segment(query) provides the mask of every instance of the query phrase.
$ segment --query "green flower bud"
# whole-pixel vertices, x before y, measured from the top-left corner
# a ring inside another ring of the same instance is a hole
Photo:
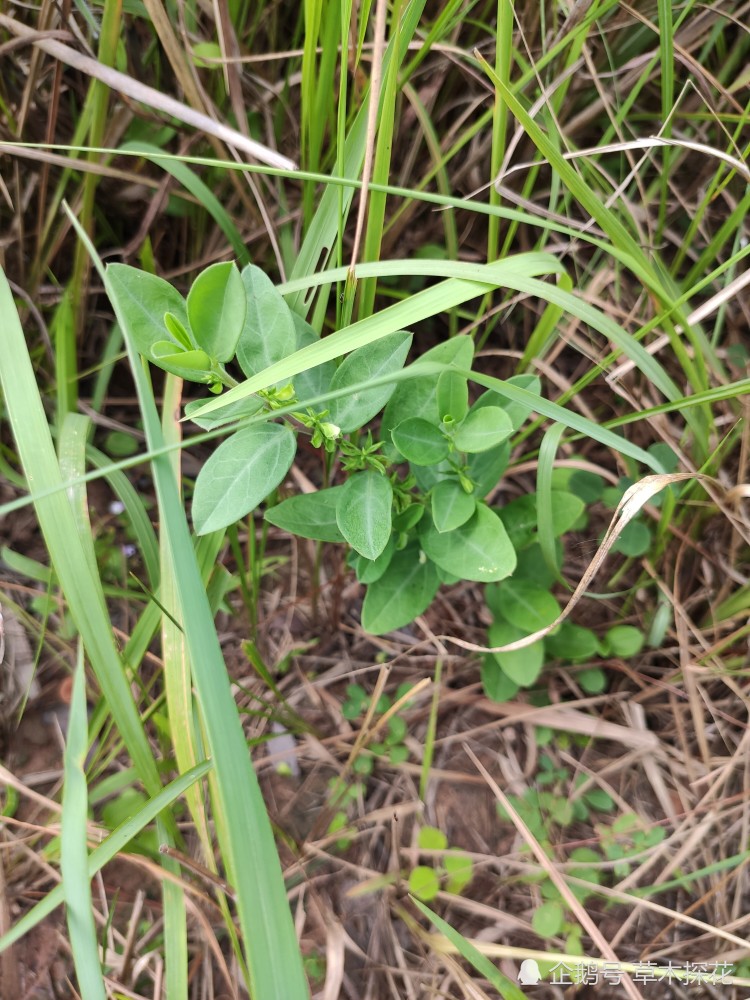
[[[340,427],[330,422],[322,422],[319,426],[320,430],[326,439],[333,441],[339,437],[341,433]]]

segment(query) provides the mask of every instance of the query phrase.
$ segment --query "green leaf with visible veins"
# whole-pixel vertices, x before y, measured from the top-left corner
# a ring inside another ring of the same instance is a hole
[[[464,524],[452,531],[439,533],[431,518],[420,536],[421,545],[428,556],[439,566],[460,579],[487,582],[500,580],[510,575],[516,567],[516,554],[501,519],[491,510],[481,503],[471,518]]]
[[[415,465],[424,466],[437,464],[447,457],[449,453],[449,443],[445,436],[436,425],[420,417],[411,417],[403,421],[392,431],[391,436],[396,447],[402,456]]]
[[[345,487],[337,486],[310,493],[289,497],[266,511],[264,516],[266,521],[284,530],[302,537],[327,542],[344,542],[344,537],[338,526],[336,518],[336,509],[339,497]]]
[[[478,409],[472,409],[460,425],[454,436],[454,443],[459,450],[469,453],[477,453],[486,451],[502,443],[512,434],[513,429],[511,419],[505,411],[499,407],[491,406],[484,406]]]
[[[505,582],[498,592],[497,603],[503,618],[525,634],[531,634],[548,626],[558,617],[560,610],[558,602],[548,590],[529,580],[519,578]]]
[[[368,382],[377,377],[398,371],[402,368],[407,356],[412,337],[410,333],[398,331],[355,350],[347,356],[335,373],[330,386],[331,391],[359,385],[356,391],[330,402],[330,421],[340,427],[343,433],[349,433],[363,426],[376,415],[389,400],[395,388],[395,384],[379,386],[371,389],[366,388]]]
[[[362,609],[362,625],[365,630],[374,634],[384,634],[408,624],[428,607],[437,592],[439,580],[435,566],[421,555],[418,545],[411,545],[394,555],[385,573],[375,582],[369,585]]]
[[[296,329],[289,307],[271,281],[261,269],[253,265],[248,265],[241,271],[241,278],[246,294],[246,315],[237,346],[237,360],[243,372],[248,378],[293,353],[296,348]]]
[[[212,357],[220,362],[227,362],[233,357],[244,324],[247,306],[245,291],[239,271],[233,262],[218,262],[203,270],[194,281],[187,298],[188,317],[196,344]]]
[[[536,681],[544,665],[545,655],[545,644],[542,639],[528,646],[515,651],[497,652],[490,654],[501,668],[504,674],[519,686],[528,687]],[[488,633],[488,646],[493,647],[509,644],[530,633],[501,620],[493,623]]]
[[[287,427],[272,423],[248,427],[237,432],[221,444],[205,463],[198,476],[193,499],[192,514],[196,532],[202,534],[226,527],[253,511],[280,483],[290,468],[296,451],[296,441],[293,432]]]
[[[185,328],[188,322],[185,300],[174,287],[161,278],[128,265],[114,263],[107,266],[108,291],[122,318],[128,333],[140,354],[150,358],[153,344],[165,338],[166,329],[164,317],[167,312],[172,313]]]
[[[343,487],[337,501],[336,518],[339,529],[348,543],[361,555],[370,560],[375,560],[384,550],[391,534],[393,491],[390,481],[382,474],[370,470],[352,474]]]
[[[456,479],[445,479],[437,483],[431,494],[431,506],[434,525],[438,532],[442,533],[451,531],[461,526],[474,514],[476,507],[476,500],[473,494],[467,494]]]

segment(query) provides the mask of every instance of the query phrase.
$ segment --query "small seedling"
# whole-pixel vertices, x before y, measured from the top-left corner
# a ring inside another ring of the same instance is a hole
[[[560,614],[561,606],[552,593],[562,559],[562,538],[567,532],[585,527],[587,520],[586,504],[605,499],[606,490],[602,478],[592,473],[561,469],[553,474],[552,507],[552,527],[555,540],[554,553],[544,548],[539,532],[536,496],[526,495],[512,501],[499,511],[517,553],[518,565],[512,578],[485,586],[485,597],[494,621],[489,630],[488,641],[489,646],[502,646],[551,625]],[[504,701],[514,696],[519,689],[533,686],[545,665],[555,661],[584,665],[599,657],[615,656],[632,657],[640,651],[645,641],[643,633],[633,626],[619,625],[609,628],[601,638],[595,631],[566,620],[544,638],[520,650],[485,654],[482,672],[484,690],[493,700]],[[607,675],[598,666],[576,670],[576,680],[586,694],[598,694],[606,691]],[[616,507],[622,494],[618,489],[611,498]]]
[[[615,808],[615,802],[607,792],[597,787],[584,788],[588,783],[587,775],[579,774],[572,784],[569,769],[556,766],[551,757],[543,753],[540,758],[540,768],[533,785],[521,796],[509,795],[509,801],[537,841],[552,856],[554,843],[559,837],[559,833],[576,822],[591,822],[593,813],[609,813]],[[546,939],[565,936],[565,950],[570,954],[581,954],[581,930],[577,924],[568,918],[564,901],[556,886],[543,872],[524,877],[524,881],[537,885],[543,901],[534,911],[531,924],[538,935]],[[569,860],[581,865],[568,870],[568,874],[593,886],[602,884],[602,860],[611,858],[605,845],[616,841],[617,834],[602,835],[605,829],[614,831],[621,820],[615,820],[609,828],[602,824],[596,826],[602,842],[602,853],[590,847],[577,847],[570,852]],[[571,883],[571,891],[581,903],[595,892],[595,888]],[[502,819],[510,819],[503,808],[498,805],[498,812]],[[632,822],[629,817],[627,829],[631,829]]]
[[[390,716],[384,727],[378,728],[378,739],[368,744],[368,753],[359,755],[353,766],[356,773],[366,775],[372,773],[375,761],[373,756],[387,759],[393,766],[408,760],[409,751],[404,742],[407,732],[407,722],[399,712]],[[369,708],[371,700],[364,688],[358,684],[349,684],[346,689],[347,697],[342,706],[342,713],[348,720],[354,720],[365,714]],[[390,710],[392,706],[405,697],[411,689],[412,685],[406,682],[400,685],[393,700],[386,694],[381,695],[376,706],[373,724],[377,727],[377,719]],[[408,708],[410,703],[406,702],[403,708]]]
[[[330,806],[336,810],[328,826],[327,833],[330,835],[339,833],[343,834],[334,842],[338,851],[346,851],[352,844],[353,831],[349,827],[349,808],[364,794],[364,786],[360,781],[347,782],[337,775],[328,782]]]
[[[441,852],[437,863],[433,866],[422,864],[416,866],[409,875],[408,883],[410,892],[424,902],[428,902],[436,897],[442,885],[447,893],[460,894],[473,878],[473,862],[469,853],[453,848],[449,848],[448,841],[444,833],[435,827],[425,826],[420,829],[417,843],[420,850]]]
[[[616,819],[611,825],[597,824],[595,828],[599,837],[602,850],[608,860],[617,862],[613,871],[615,878],[625,878],[631,869],[631,863],[629,859],[659,844],[667,834],[662,826],[647,825],[634,813],[626,813]]]

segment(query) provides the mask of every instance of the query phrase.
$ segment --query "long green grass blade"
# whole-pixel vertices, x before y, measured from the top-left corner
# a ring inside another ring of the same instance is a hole
[[[325,174],[317,178],[327,185],[307,232],[290,277],[304,279],[326,267],[337,244],[339,231],[351,206],[354,190],[357,186],[364,159],[367,119],[367,104],[363,102],[357,113],[346,140],[344,154],[345,177],[354,183],[345,188],[343,197],[328,183],[329,179]],[[403,58],[403,50],[416,31],[426,0],[411,0],[404,11],[398,41],[401,48],[399,58]],[[305,317],[311,307],[313,298],[309,292],[300,291],[290,299],[289,304],[296,311]],[[396,51],[393,39],[387,49],[383,63],[383,73],[387,74],[391,59]],[[327,299],[327,291],[318,304],[321,325]]]
[[[99,954],[88,870],[87,830],[88,804],[87,782],[84,767],[88,746],[88,732],[85,689],[85,673],[81,646],[75,671],[70,708],[66,749],[64,756],[64,782],[61,821],[61,857],[60,862],[68,928],[78,983],[82,1000],[106,1000]]]
[[[228,212],[208,186],[186,163],[175,157],[164,157],[161,150],[151,143],[131,141],[121,145],[119,152],[130,153],[139,153],[169,173],[188,191],[195,197],[211,216],[224,234],[234,250],[237,259],[243,266],[251,262],[250,257],[242,237]]]
[[[526,1000],[525,995],[511,980],[502,973],[469,941],[419,900],[412,896],[412,902],[454,946],[462,957],[468,962],[485,978],[490,982],[504,1000]]]
[[[65,478],[61,474],[12,293],[3,272],[0,277],[0,378],[8,414],[18,450],[53,567],[116,725],[125,743],[142,781],[151,795],[158,793],[160,782],[151,750],[113,639],[110,620],[98,577],[94,575],[69,501],[64,491]]]
[[[176,623],[186,619],[178,600],[176,583],[166,533],[162,532],[160,549],[161,566],[159,598],[168,613],[161,615],[161,646],[165,692],[168,712],[170,737],[179,772],[186,772],[196,765],[203,755],[199,753],[192,688],[192,677],[184,629]],[[168,995],[178,998],[187,994],[187,926],[184,893],[180,886],[169,882],[172,889],[168,899],[165,890],[165,951],[171,980],[167,982]],[[205,798],[202,787],[196,784],[186,791],[186,799],[191,818],[202,847],[202,853],[213,871],[215,866]],[[179,444],[179,427],[175,425],[174,414],[179,412],[181,380],[168,374],[163,391],[163,430],[166,441]],[[174,452],[171,459],[176,484],[180,482],[180,467],[179,452]],[[176,874],[177,862],[172,862]]]
[[[208,600],[198,568],[188,526],[169,460],[163,454],[152,462],[162,528],[166,537],[180,605],[184,616],[183,626],[206,735],[214,766],[218,809],[227,821],[219,827],[221,849],[228,876],[237,893],[237,905],[250,979],[250,990],[254,1000],[302,1000],[308,996],[306,982],[273,835],[229,683]],[[115,290],[107,288],[126,338],[148,444],[154,450],[165,446],[150,386],[127,331],[126,317],[120,313]]]
[[[371,181],[381,185],[387,183],[390,172],[392,146],[396,120],[397,88],[399,65],[396,55],[390,59],[384,78],[384,84],[377,119],[374,160]],[[373,261],[379,260],[384,227],[387,196],[382,191],[368,191],[367,227],[363,250],[363,259]],[[360,285],[359,318],[364,318],[372,314],[377,283],[373,280],[367,280]],[[391,20],[391,28],[395,53],[399,51],[398,40],[400,3],[395,3]]]
[[[471,275],[471,280],[452,278],[349,326],[313,344],[278,362],[196,411],[195,416],[210,412],[249,395],[278,381],[290,378],[304,370],[340,356],[401,329],[406,329],[427,318],[448,310],[503,284],[514,287],[533,275],[559,272],[560,264],[549,254],[522,254],[508,260],[488,265],[462,265],[458,262],[452,262],[453,273]]]

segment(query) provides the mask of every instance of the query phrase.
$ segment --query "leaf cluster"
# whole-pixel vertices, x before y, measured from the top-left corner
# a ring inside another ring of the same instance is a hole
[[[464,851],[450,847],[446,836],[440,829],[430,826],[424,826],[418,832],[417,847],[423,851],[440,852],[432,865],[420,864],[413,868],[408,879],[409,891],[424,902],[428,902],[436,897],[442,886],[447,893],[460,894],[473,878],[473,861],[471,855]]]
[[[551,559],[541,543],[536,495],[524,495],[513,500],[498,511],[517,554],[517,566],[511,579],[486,585],[485,598],[494,620],[488,632],[488,644],[492,647],[509,644],[522,637],[550,626],[559,616],[562,607],[551,591],[559,578],[564,536],[573,530],[581,530],[588,522],[588,505],[598,501],[614,510],[631,481],[625,479],[616,487],[606,487],[602,478],[594,473],[567,469],[554,469],[552,479],[550,511],[554,549]],[[629,625],[612,626],[601,637],[593,630],[566,620],[542,639],[520,650],[489,653],[483,658],[482,677],[485,693],[494,700],[504,701],[514,696],[519,689],[533,686],[546,663],[560,661],[582,665],[600,657],[615,656],[627,658],[637,655],[646,640],[641,630]],[[577,672],[577,680],[585,692],[592,694],[606,690],[606,675],[599,667],[591,667]],[[627,537],[617,551],[630,555],[631,539]],[[651,542],[650,529],[636,519],[628,527],[644,528]]]
[[[225,528],[254,511],[282,482],[294,460],[300,436],[309,436],[311,446],[321,450],[328,468],[343,481],[311,493],[291,496],[266,510],[266,520],[291,533],[323,542],[347,542],[350,564],[367,590],[361,618],[364,629],[379,635],[406,625],[429,607],[440,585],[463,580],[487,582],[504,580],[516,570],[517,554],[501,514],[485,502],[509,463],[511,437],[529,415],[531,408],[489,389],[471,403],[467,375],[473,364],[474,346],[470,337],[457,336],[425,353],[413,366],[411,380],[389,382],[405,365],[412,338],[409,332],[397,331],[354,350],[339,365],[329,361],[298,374],[293,383],[278,385],[213,413],[196,415],[200,402],[186,409],[204,429],[242,421],[207,459],[196,481],[191,514],[198,535]],[[264,273],[251,264],[239,272],[233,263],[214,264],[197,277],[185,300],[164,280],[121,264],[108,268],[111,292],[140,353],[165,370],[208,386],[215,393],[236,382],[228,366],[232,362],[249,378],[318,339],[316,332],[291,309]],[[507,381],[537,395],[542,387],[537,377],[523,374]],[[382,412],[378,439],[374,441],[372,421]],[[315,408],[321,397],[328,408]]]

